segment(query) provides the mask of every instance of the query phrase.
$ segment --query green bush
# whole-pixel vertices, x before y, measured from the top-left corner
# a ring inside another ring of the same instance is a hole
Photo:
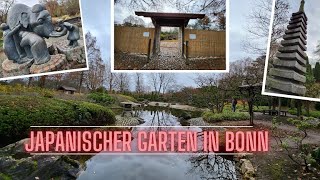
[[[320,111],[311,111],[310,109],[309,114],[309,116],[305,110],[302,110],[302,114],[305,116],[317,118],[320,118]],[[288,112],[293,115],[297,115],[297,109],[295,108],[293,109],[289,109]]]
[[[248,113],[244,112],[231,112],[215,113],[208,111],[202,114],[203,119],[208,122],[219,122],[225,120],[231,121],[244,120],[248,120],[250,117]]]
[[[109,109],[99,105],[86,102],[60,100],[51,98],[23,96],[10,96],[1,96],[0,107],[0,138],[4,140],[8,139],[8,141],[17,140],[27,136],[29,127],[33,125],[71,125],[104,125],[113,124],[115,121],[115,114]]]
[[[109,95],[107,93],[93,92],[95,93],[90,93],[88,96],[89,99],[96,103],[98,103],[102,105],[106,105],[107,106],[113,104],[115,102],[114,98],[113,98]]]
[[[138,103],[139,102],[142,102],[146,99],[142,98],[137,98]]]
[[[320,147],[319,147],[315,149],[314,149],[311,154],[312,156],[320,166]]]
[[[315,109],[319,111],[320,111],[320,102],[316,102],[315,105]]]

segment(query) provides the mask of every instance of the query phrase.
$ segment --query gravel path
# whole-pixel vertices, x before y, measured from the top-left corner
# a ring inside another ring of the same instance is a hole
[[[178,42],[176,41],[172,42],[162,41],[160,47],[161,51],[159,55],[151,58],[149,63],[146,55],[129,54],[121,53],[119,52],[115,53],[115,69],[118,70],[224,70],[226,67],[226,62],[224,58],[216,58],[212,57],[208,58],[189,58],[189,65],[186,65],[186,61],[181,55],[179,51]]]

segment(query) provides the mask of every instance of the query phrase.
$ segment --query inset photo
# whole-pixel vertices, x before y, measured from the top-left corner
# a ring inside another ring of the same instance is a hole
[[[12,79],[69,72],[85,70],[88,70],[88,64],[86,58],[86,52],[82,26],[80,6],[79,0],[67,0],[63,1],[57,0],[43,1],[31,0],[10,0],[0,3],[1,8],[0,19],[0,80],[8,80]]]
[[[272,26],[269,42],[269,46],[266,63],[264,77],[263,95],[267,95],[290,98],[315,101],[320,101],[320,26],[319,22],[320,14],[320,1],[316,0],[301,0],[297,1],[289,1],[289,5],[288,12],[277,12],[277,8],[274,8]],[[276,0],[276,6],[281,4],[281,0]]]
[[[189,72],[193,70],[198,72],[200,70],[215,70],[218,72],[228,72],[229,67],[228,54],[227,28],[228,26],[228,0],[190,0],[159,0],[155,1],[151,0],[115,0],[112,4],[114,8],[114,27],[111,28],[114,33],[112,44],[112,55],[111,60],[113,71],[118,72],[123,71],[127,72],[138,71],[148,71],[152,72],[159,71],[167,71],[174,72],[187,70]]]

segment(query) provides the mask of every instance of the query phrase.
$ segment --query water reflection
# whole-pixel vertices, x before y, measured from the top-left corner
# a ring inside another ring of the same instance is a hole
[[[182,180],[191,179],[198,180],[221,179],[236,179],[234,162],[228,160],[218,156],[207,154],[179,155],[145,155],[141,154],[137,155],[112,155],[100,154],[93,157],[86,162],[86,170],[79,176],[79,180],[94,179],[129,180],[146,180],[150,179],[157,180],[162,180],[166,179],[171,180]],[[139,117],[145,120],[145,122],[139,126],[155,126],[155,127],[146,128],[144,127],[144,130],[151,131],[164,131],[170,129],[165,127],[156,127],[156,126],[181,126],[179,129],[183,128],[195,131],[201,133],[202,129],[194,127],[183,127],[176,113],[174,116],[170,109],[147,109],[139,110],[133,112],[135,116]],[[133,135],[138,130],[142,129],[141,127],[133,128]],[[134,139],[133,144],[137,142]]]

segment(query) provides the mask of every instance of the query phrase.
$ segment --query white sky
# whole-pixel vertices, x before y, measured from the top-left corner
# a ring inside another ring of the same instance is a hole
[[[20,3],[25,4],[29,6],[33,6],[35,4],[39,3],[39,0],[16,0],[16,3]]]

